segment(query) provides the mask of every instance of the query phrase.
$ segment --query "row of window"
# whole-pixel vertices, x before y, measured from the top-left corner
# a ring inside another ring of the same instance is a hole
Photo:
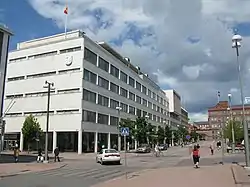
[[[73,68],[71,69],[67,69],[56,71],[46,72],[44,73],[30,74],[25,77],[25,76],[9,77],[7,80],[8,82],[13,81],[28,79],[35,78],[43,77],[48,76],[52,76],[57,74],[58,71],[58,74],[64,74],[69,73],[80,72],[80,68]]]
[[[35,54],[36,55],[31,55],[27,57],[26,56],[10,59],[9,58],[9,63],[23,61],[23,60],[32,59],[43,58],[49,56],[54,56],[58,54],[62,54],[72,52],[79,51],[81,50],[81,46],[76,47],[70,48],[59,50],[59,53],[57,50],[43,53]]]
[[[137,81],[133,78],[129,76],[124,72],[120,70],[116,67],[105,60],[96,54],[85,47],[84,52],[84,59],[89,62],[110,74],[136,89],[153,99],[157,101],[161,104],[165,106],[166,106],[166,100],[161,97],[154,92],[149,89],[148,89],[143,85]]]
[[[136,102],[136,103],[141,104],[155,111],[159,112],[163,114],[167,112],[164,109],[141,97],[115,84],[100,76],[97,76],[97,74],[93,73],[86,69],[84,69],[84,78],[85,80],[97,85],[107,90],[109,90],[117,94]],[[95,95],[95,93],[93,92],[91,93]]]
[[[121,111],[127,113],[134,115],[136,115],[139,117],[143,117],[148,116],[150,120],[156,121],[162,123],[163,123],[164,119],[159,116],[153,115],[150,113],[148,113],[132,106],[107,97],[99,94],[97,94],[91,91],[84,89],[83,92],[83,100],[97,104],[103,106],[108,107],[112,109],[116,109],[116,107],[121,107]],[[162,111],[164,115],[166,115],[166,111],[163,112],[163,109]]]

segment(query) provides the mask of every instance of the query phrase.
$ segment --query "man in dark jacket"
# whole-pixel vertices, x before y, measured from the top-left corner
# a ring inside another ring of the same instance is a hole
[[[57,146],[54,151],[54,159],[55,163],[57,159],[59,163],[60,162],[59,153],[59,148]]]

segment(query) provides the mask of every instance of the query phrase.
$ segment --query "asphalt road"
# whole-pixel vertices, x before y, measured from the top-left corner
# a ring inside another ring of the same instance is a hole
[[[95,163],[95,158],[88,160],[77,161],[73,162],[69,162],[68,165],[61,169],[41,172],[19,175],[17,176],[4,178],[0,180],[0,186],[3,187],[17,186],[22,187],[62,187],[66,186],[83,187],[89,187],[95,184],[112,179],[118,177],[125,177],[125,172],[127,172],[129,177],[134,177],[131,173],[138,172],[142,171],[146,169],[152,169],[164,167],[183,166],[192,166],[192,162],[190,158],[187,160],[188,152],[187,148],[173,148],[172,150],[170,149],[161,157],[154,157],[150,154],[141,154],[136,157],[132,157],[127,159],[127,167],[124,166],[124,159],[122,165],[102,165]],[[205,158],[201,160],[201,165],[213,165],[216,159],[212,158]],[[227,160],[228,162],[232,161],[232,158]]]

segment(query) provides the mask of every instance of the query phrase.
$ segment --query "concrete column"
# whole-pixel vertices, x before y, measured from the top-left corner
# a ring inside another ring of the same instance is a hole
[[[137,140],[135,140],[135,150],[137,150],[138,144]]]
[[[19,145],[20,143],[19,147],[20,151],[23,151],[23,147],[24,141],[23,134],[24,133],[20,132],[20,141]]]
[[[86,133],[86,141],[87,147],[87,151],[91,150],[90,149],[89,144],[90,146],[89,137],[89,133]]]
[[[121,135],[118,134],[118,151],[121,151]]]
[[[83,134],[82,130],[79,130],[78,133],[78,154],[82,154],[82,134]]]
[[[95,132],[95,136],[94,141],[95,141],[94,146],[94,152],[97,153],[98,151],[98,132]]]
[[[55,131],[53,131],[53,152],[57,146],[57,132]]]
[[[108,149],[112,148],[111,147],[111,133],[108,133],[107,136],[108,145]]]

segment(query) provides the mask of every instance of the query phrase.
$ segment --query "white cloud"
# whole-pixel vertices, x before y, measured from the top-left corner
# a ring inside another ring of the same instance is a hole
[[[95,40],[102,40],[109,41],[126,35],[130,31],[127,22],[133,23],[138,31],[143,31],[147,28],[151,28],[137,41],[133,41],[133,37],[126,37],[121,46],[114,47],[123,55],[130,57],[132,63],[139,66],[151,75],[157,75],[159,84],[164,87],[171,87],[177,90],[181,95],[185,97],[187,107],[190,112],[194,112],[193,117],[201,116],[198,112],[206,111],[207,107],[212,106],[216,100],[216,94],[219,89],[225,99],[231,88],[238,88],[238,81],[237,70],[235,62],[235,53],[231,48],[231,44],[232,30],[229,28],[235,23],[249,20],[250,14],[249,9],[250,5],[250,1],[226,0],[159,0],[155,1],[149,0],[68,0],[69,9],[68,26],[72,29],[81,28],[91,37]],[[63,11],[65,4],[65,0],[28,0],[33,8],[41,15],[49,19],[55,20],[58,26],[63,28],[64,24],[64,16]],[[250,49],[250,41],[248,37],[243,39],[241,51],[241,62],[243,70],[248,70],[243,72],[245,81],[250,79],[249,70],[248,72],[250,59],[248,54]],[[186,40],[190,37],[195,38],[199,38],[199,42],[191,44]],[[102,16],[93,14],[93,10],[102,10]],[[250,95],[250,89],[245,86],[245,95]],[[100,20],[110,27],[99,26]],[[239,98],[238,91],[235,97]]]

